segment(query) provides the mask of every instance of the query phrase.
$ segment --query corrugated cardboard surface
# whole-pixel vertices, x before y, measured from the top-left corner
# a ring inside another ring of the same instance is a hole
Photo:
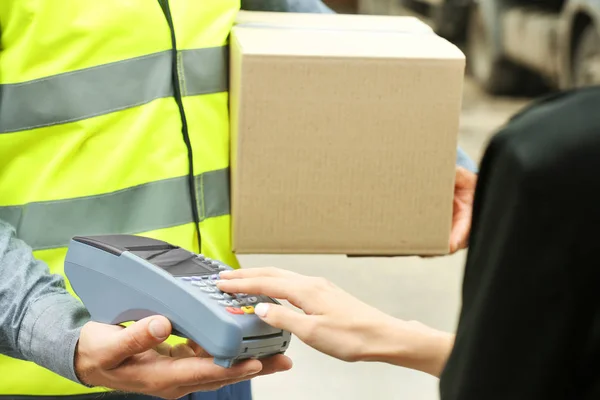
[[[465,57],[455,46],[433,34],[414,34],[323,29],[275,29],[237,26],[231,33],[232,206],[234,251],[238,253],[322,253],[384,255],[447,254],[451,222],[457,139]]]

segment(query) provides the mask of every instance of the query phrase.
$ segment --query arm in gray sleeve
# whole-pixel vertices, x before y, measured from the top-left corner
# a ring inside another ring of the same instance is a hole
[[[241,0],[241,9],[249,11],[260,11],[283,12],[310,13],[335,13],[320,0]]]
[[[89,315],[83,305],[66,290],[64,281],[61,276],[51,274],[46,264],[34,258],[30,247],[16,237],[14,228],[0,219],[0,353],[16,358],[31,361],[75,382],[79,382],[74,371],[74,355],[81,328],[89,319]]]
[[[476,164],[467,154],[462,148],[458,147],[457,152],[457,165],[463,167],[468,170],[475,173],[478,173],[478,168]]]

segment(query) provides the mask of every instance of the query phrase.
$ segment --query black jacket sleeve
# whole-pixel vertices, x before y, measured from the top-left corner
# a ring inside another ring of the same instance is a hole
[[[482,160],[475,199],[472,231],[463,284],[462,304],[455,346],[441,377],[441,400],[497,400],[600,399],[600,370],[598,360],[600,344],[600,236],[600,117],[600,88],[552,95],[533,105],[515,117],[493,138]]]

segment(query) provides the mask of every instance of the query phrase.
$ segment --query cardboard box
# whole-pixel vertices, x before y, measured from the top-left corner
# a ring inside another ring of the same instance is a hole
[[[465,57],[457,47],[434,34],[417,34],[395,31],[309,28],[314,26],[280,28],[241,24],[232,29],[230,83],[233,250],[238,253],[346,254],[351,255],[427,255],[447,253],[451,224],[457,141],[462,95]]]
[[[417,18],[410,16],[361,15],[345,14],[320,14],[271,12],[239,11],[236,20],[236,25],[248,27],[256,27],[307,29],[347,30],[358,31],[379,31],[384,32],[389,31],[433,34],[432,28]]]

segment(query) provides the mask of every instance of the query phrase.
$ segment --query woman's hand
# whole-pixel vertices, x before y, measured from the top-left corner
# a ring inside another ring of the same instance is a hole
[[[407,322],[396,319],[360,301],[325,279],[305,276],[276,268],[260,268],[221,272],[221,280],[217,282],[218,289],[228,293],[244,293],[267,296],[286,300],[305,312],[300,313],[283,306],[267,303],[260,303],[255,308],[255,313],[268,324],[291,332],[308,345],[328,355],[348,362],[363,361],[381,361],[423,371],[438,376],[452,346],[452,336],[429,328],[417,322]]]
[[[299,313],[291,309],[274,304],[262,303],[255,307],[255,313],[269,324],[292,332],[308,345],[324,353],[346,361],[358,361],[369,357],[368,353],[372,351],[370,343],[378,337],[380,332],[372,326],[389,324],[391,318],[377,310],[359,301],[325,279],[307,277],[287,271],[271,268],[263,269],[245,269],[221,273],[222,280],[217,284],[220,290],[231,293],[237,292],[269,296],[286,300],[303,310],[306,314]]]

